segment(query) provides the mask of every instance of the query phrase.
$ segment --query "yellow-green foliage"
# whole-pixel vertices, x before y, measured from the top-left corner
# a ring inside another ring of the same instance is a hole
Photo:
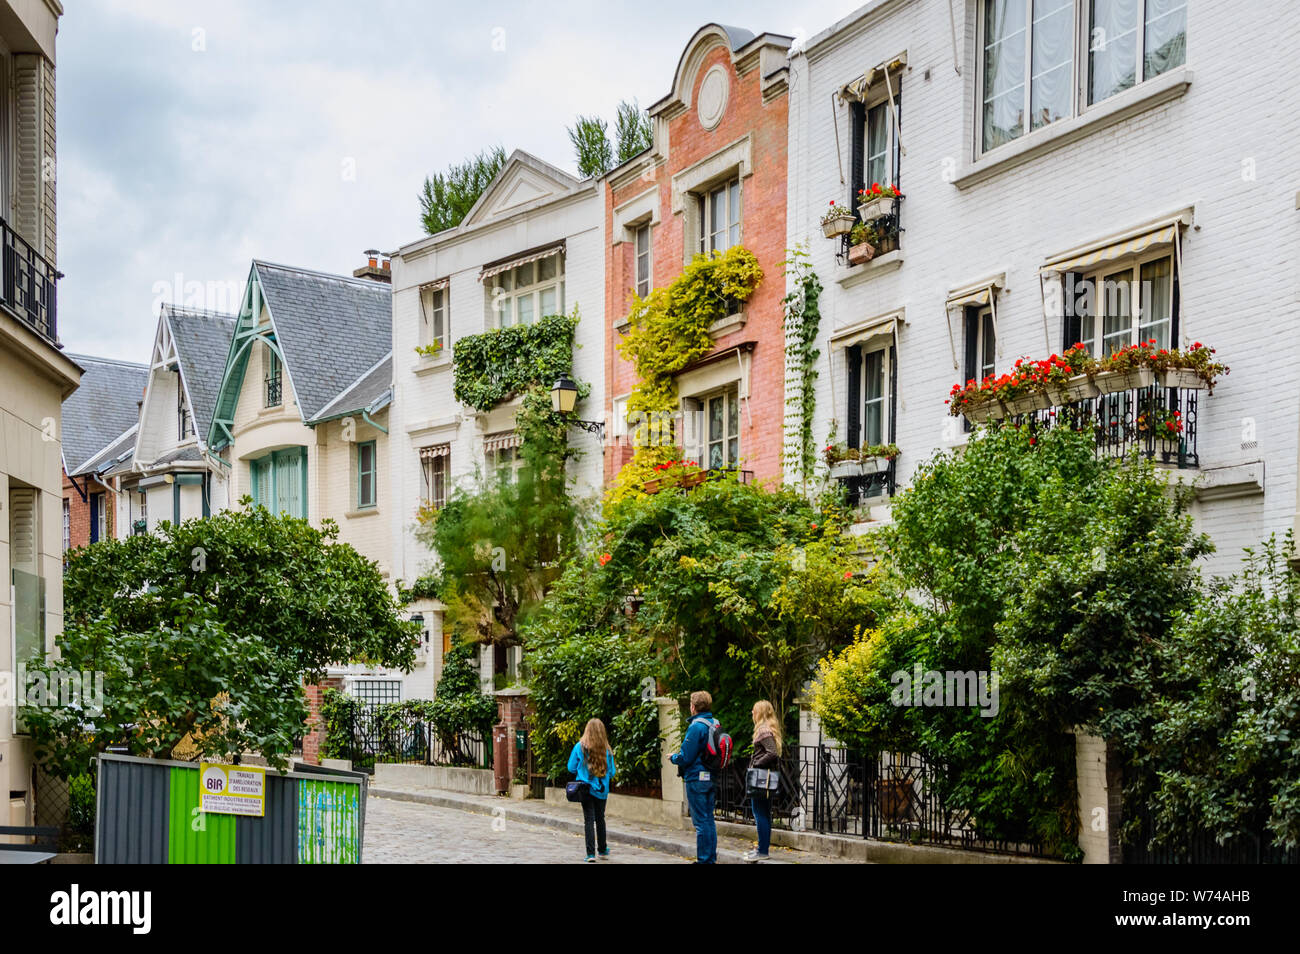
[[[660,417],[675,410],[677,402],[675,375],[710,352],[714,346],[708,328],[748,300],[764,276],[755,254],[737,245],[726,252],[697,256],[669,286],[656,289],[643,299],[634,295],[628,317],[630,329],[619,346],[621,356],[633,363],[638,377],[627,403],[628,413],[651,423],[640,428],[633,424],[636,446],[633,458],[618,474],[607,498],[615,501],[640,494],[645,481],[655,476],[654,466],[676,458],[680,454],[659,422]]]
[[[634,364],[639,379],[629,397],[628,412],[673,410],[677,401],[674,375],[712,350],[713,342],[707,330],[713,322],[726,317],[736,304],[746,302],[764,276],[755,254],[737,245],[724,253],[715,253],[711,256],[698,255],[669,286],[653,290],[645,299],[634,296],[628,318],[631,330],[620,344],[620,354]]]

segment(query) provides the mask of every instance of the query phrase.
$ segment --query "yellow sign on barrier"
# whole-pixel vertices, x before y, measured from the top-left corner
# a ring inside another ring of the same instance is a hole
[[[264,817],[265,813],[266,769],[258,766],[229,765],[200,762],[200,811],[206,813]]]

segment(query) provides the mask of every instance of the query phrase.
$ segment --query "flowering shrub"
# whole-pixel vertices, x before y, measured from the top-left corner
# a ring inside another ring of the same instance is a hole
[[[1172,409],[1156,408],[1139,414],[1136,421],[1138,430],[1143,433],[1154,433],[1157,440],[1165,440],[1170,441],[1178,439],[1185,429],[1181,413]]]
[[[827,211],[821,216],[821,224],[824,226],[837,219],[845,218],[850,219],[856,218],[856,213],[851,209],[846,206],[837,206],[834,200],[830,200],[829,207]]]

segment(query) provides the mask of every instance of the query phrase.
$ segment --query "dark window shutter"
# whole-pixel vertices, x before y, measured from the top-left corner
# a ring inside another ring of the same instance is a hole
[[[1070,291],[1077,287],[1078,276],[1072,273],[1062,275],[1062,351],[1067,350],[1080,340],[1082,336],[1082,316],[1075,314],[1074,309],[1074,297]]]
[[[896,431],[898,389],[897,383],[898,375],[898,367],[895,347],[891,346],[889,350],[890,367],[889,394],[890,405],[888,443],[895,443],[897,439]]]
[[[893,185],[901,190],[901,143],[900,136],[895,132],[892,162]],[[899,131],[901,131],[902,112],[901,107],[901,77],[899,77],[899,86],[894,89],[894,103],[898,124]]]
[[[965,333],[965,369],[963,377],[964,381],[978,378],[979,368],[977,351],[979,314],[976,309],[968,307],[963,310]]]
[[[852,102],[850,106],[850,193],[849,200],[851,209],[856,212],[859,204],[858,191],[864,186],[865,164],[865,131],[866,111],[862,102]]]
[[[861,420],[861,374],[862,354],[860,345],[854,345],[845,349],[847,364],[848,396],[846,441],[849,448],[856,448],[860,447]]]
[[[1180,322],[1180,284],[1181,278],[1178,268],[1177,256],[1175,254],[1172,266],[1171,311],[1170,348],[1179,347],[1181,331]]]

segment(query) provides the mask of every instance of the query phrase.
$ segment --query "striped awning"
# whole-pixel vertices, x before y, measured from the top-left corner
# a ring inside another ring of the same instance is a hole
[[[450,452],[450,442],[433,445],[420,448],[420,456],[421,460],[426,460],[449,456]]]
[[[888,70],[896,72],[907,65],[907,53],[904,51],[874,67],[843,86],[840,91],[841,98],[847,101],[865,99],[868,92],[873,84],[881,79]]]
[[[479,275],[479,280],[481,281],[519,266],[543,259],[565,251],[565,242],[561,241],[526,252],[518,256],[484,266]]]
[[[485,436],[484,447],[486,452],[493,452],[497,450],[518,447],[522,444],[522,437],[515,431],[508,431]]]
[[[1191,210],[1187,209],[1175,215],[1100,240],[1048,259],[1040,270],[1062,273],[1087,271],[1108,262],[1140,254],[1154,248],[1176,245],[1181,228],[1191,223],[1192,215]]]
[[[436,291],[443,290],[449,287],[450,279],[448,276],[420,287],[422,291]]]
[[[951,310],[971,306],[981,306],[991,304],[994,290],[1002,288],[1005,284],[1005,272],[997,275],[950,290],[946,303],[946,307]]]
[[[894,338],[900,318],[898,314],[893,314],[887,317],[872,320],[862,325],[839,332],[832,336],[830,340],[830,350],[837,350],[853,346],[875,338]]]

